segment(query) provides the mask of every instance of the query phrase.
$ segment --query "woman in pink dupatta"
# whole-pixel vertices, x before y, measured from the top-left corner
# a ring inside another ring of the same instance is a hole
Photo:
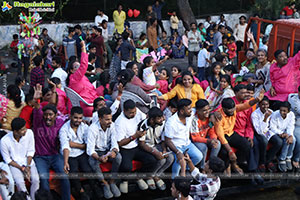
[[[292,93],[297,93],[298,89],[298,87],[300,84],[300,51],[293,57],[292,57],[288,59],[287,54],[282,50],[277,50],[274,54],[277,62],[271,65],[270,70],[270,78],[272,85],[271,89],[266,94],[266,95],[270,100],[275,101],[287,101],[288,99],[288,95]]]
[[[86,52],[86,47],[84,41],[81,41],[82,51],[81,56],[81,60],[80,65],[78,62],[70,63],[70,67],[71,66],[68,70],[68,77],[66,81],[68,86],[69,87],[79,94],[87,103],[91,103],[92,104],[94,100],[98,97],[95,87],[93,86],[85,75],[86,72],[88,67],[88,55]],[[88,106],[82,103],[80,105],[83,109],[84,113],[83,113],[85,117],[92,117],[93,110],[93,106]]]

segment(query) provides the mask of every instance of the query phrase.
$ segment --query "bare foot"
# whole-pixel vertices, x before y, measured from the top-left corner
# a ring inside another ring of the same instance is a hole
[[[299,167],[300,169],[299,162],[293,161],[292,161],[293,166],[298,169]]]
[[[239,173],[241,175],[243,175],[244,174],[242,169],[236,164],[232,164],[232,167],[233,171]]]

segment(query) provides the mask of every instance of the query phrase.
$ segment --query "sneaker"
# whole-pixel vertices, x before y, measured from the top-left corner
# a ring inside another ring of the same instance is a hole
[[[120,188],[120,192],[124,193],[128,193],[128,181],[123,181],[122,183],[121,181],[119,188]]]
[[[279,161],[278,167],[281,172],[286,172],[287,170],[287,168],[286,161],[282,160],[284,161]]]
[[[291,159],[287,159],[286,162],[286,166],[287,170],[291,171],[293,168]]]
[[[104,198],[107,199],[113,198],[113,195],[111,191],[110,190],[110,189],[109,185],[106,184],[103,186]]]
[[[121,193],[119,189],[115,183],[111,183],[110,186],[111,192],[112,192],[114,197],[120,197],[121,195]]]
[[[148,189],[148,185],[147,184],[143,179],[139,179],[138,181],[137,179],[137,183],[140,190],[147,190]]]
[[[267,167],[267,168],[269,172],[273,173],[277,171],[275,165],[271,162],[270,162]]]

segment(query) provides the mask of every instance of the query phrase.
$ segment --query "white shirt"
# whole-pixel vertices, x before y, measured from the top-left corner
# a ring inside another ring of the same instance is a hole
[[[291,112],[292,110],[295,115],[296,119],[296,124],[294,125],[299,126],[300,126],[300,99],[298,93],[291,93],[293,94],[289,94],[288,99],[288,101],[291,105]]]
[[[86,151],[78,148],[71,148],[69,144],[70,141],[81,144],[85,144],[87,140],[88,129],[88,125],[82,122],[79,126],[77,130],[77,135],[72,128],[69,120],[62,126],[59,132],[59,137],[61,148],[61,152],[63,155],[63,150],[66,149],[70,150],[69,157],[76,157],[81,155]]]
[[[25,102],[25,96],[24,92],[20,87],[21,95],[20,93],[21,99],[22,100],[20,101]]]
[[[144,141],[148,146],[153,147],[156,145],[161,143],[162,141],[162,132],[164,128],[164,122],[163,125],[159,126],[160,125],[155,126],[154,128],[150,126],[147,124],[148,128],[145,135],[143,137],[139,138],[139,141]],[[145,119],[144,122],[145,123],[148,123],[148,119]]]
[[[210,57],[210,53],[206,50],[208,49],[204,48],[203,49],[199,51],[198,56],[198,66],[199,68],[204,67],[208,67],[208,63],[206,59],[209,59]]]
[[[195,52],[200,50],[200,46],[199,45],[201,41],[201,33],[199,31],[193,32],[194,31],[189,31],[188,34],[188,51],[193,51]],[[197,40],[199,37],[199,41]]]
[[[156,84],[156,80],[155,75],[153,71],[153,67],[151,66],[152,67],[148,67],[143,70],[143,80],[146,85],[150,85],[152,86]]]
[[[102,152],[110,150],[108,151],[110,151],[115,148],[115,149],[119,150],[118,144],[116,139],[117,133],[115,130],[115,124],[113,123],[112,122],[111,126],[104,131],[101,126],[99,120],[98,122],[91,125],[88,130],[87,145],[87,154],[90,156],[95,153],[97,154],[96,150],[97,151],[102,151]]]
[[[165,128],[165,137],[171,138],[173,143],[176,147],[182,147],[187,146],[191,143],[190,138],[190,130],[192,122],[192,117],[187,117],[186,120],[186,125],[183,124],[180,120],[178,116],[178,112],[171,116],[166,123]]]
[[[51,76],[51,78],[56,77],[60,79],[62,87],[63,92],[64,90],[64,89],[66,86],[66,81],[68,74],[60,67],[56,69],[55,69]]]
[[[247,23],[243,24],[245,25],[238,24],[236,28],[235,27],[234,32],[233,34],[236,40],[236,41],[240,41],[244,42],[244,38],[247,25]]]
[[[294,130],[295,126],[295,116],[293,112],[291,111],[288,113],[286,118],[284,119],[282,118],[280,114],[280,110],[276,110],[278,111],[273,112],[271,116],[270,123],[270,128],[268,136],[269,136],[268,139],[272,137],[273,135],[278,134],[286,133],[289,135],[293,135]]]
[[[212,22],[205,21],[204,24],[204,28],[207,29],[210,27],[211,23]]]
[[[137,127],[140,122],[141,121],[146,118],[146,115],[143,113],[137,108],[136,114],[134,118],[130,119],[129,119],[125,116],[124,112],[122,112],[115,122],[116,130],[118,131],[117,136],[117,141],[119,142],[124,139],[127,138],[128,138],[136,133],[138,127]],[[126,145],[122,146],[122,148],[127,149],[132,149],[136,147],[137,147],[138,143],[137,138]]]
[[[268,117],[266,122],[264,122],[265,114],[262,113],[260,108],[257,108],[251,115],[252,123],[256,132],[260,135],[266,136],[267,138],[266,134],[268,133],[269,129],[269,124],[271,117],[271,116]],[[269,111],[273,112],[273,111],[269,109]]]
[[[103,23],[101,22],[105,19],[107,22],[108,20],[108,16],[104,14],[103,14],[102,18],[100,15],[97,15],[95,18],[95,24],[98,28],[99,27],[99,23]]]
[[[16,141],[14,137],[12,132],[7,133],[1,140],[1,153],[4,161],[8,164],[13,161],[14,161],[21,166],[27,166],[27,157],[33,157],[35,153],[35,143],[33,134],[32,130],[28,129],[27,128],[26,134],[22,137],[20,138],[19,142]],[[34,162],[32,159],[31,166]]]
[[[112,105],[110,107],[112,116],[113,115],[118,111],[118,110],[120,103],[120,101],[116,99]],[[95,123],[99,121],[98,113],[99,112],[95,111],[92,116],[92,123]]]
[[[102,31],[102,36],[104,40],[104,42],[107,42],[108,40],[108,28],[104,29],[105,28],[101,27]]]

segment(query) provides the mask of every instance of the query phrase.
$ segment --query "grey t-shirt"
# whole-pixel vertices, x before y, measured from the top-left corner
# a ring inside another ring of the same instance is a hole
[[[63,39],[63,46],[66,47],[67,55],[69,59],[72,56],[77,56],[75,52],[75,48],[76,40],[72,38],[71,40],[69,37],[67,37]]]

